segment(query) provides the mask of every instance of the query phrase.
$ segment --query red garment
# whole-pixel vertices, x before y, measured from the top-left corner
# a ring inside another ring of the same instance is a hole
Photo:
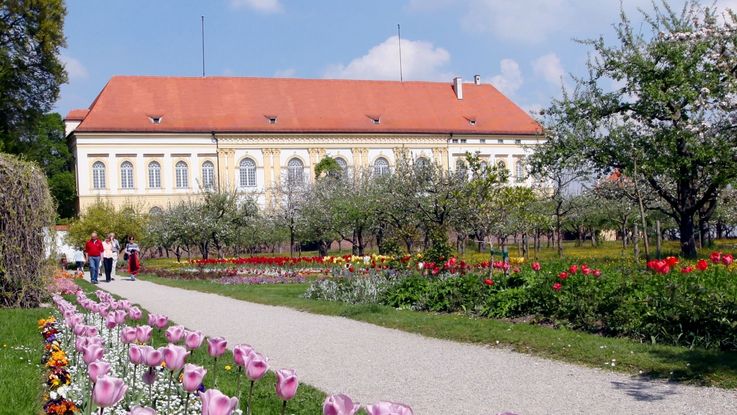
[[[128,267],[128,272],[133,275],[137,275],[140,269],[140,263],[138,251],[134,251],[129,254]]]
[[[94,240],[90,239],[85,246],[85,251],[89,257],[101,256],[104,250],[101,240],[98,239]]]

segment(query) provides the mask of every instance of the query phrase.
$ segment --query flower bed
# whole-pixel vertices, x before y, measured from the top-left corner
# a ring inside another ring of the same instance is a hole
[[[142,311],[125,300],[116,300],[108,293],[99,290],[95,293],[99,301],[94,300],[81,291],[75,295],[77,306],[58,294],[53,297],[58,315],[38,322],[45,344],[44,364],[48,371],[46,379],[47,391],[44,409],[45,413],[66,415],[82,413],[149,415],[154,414],[181,414],[226,415],[243,413],[240,400],[245,399],[245,413],[251,413],[254,384],[262,382],[269,369],[268,358],[247,345],[237,345],[227,357],[227,340],[218,337],[206,338],[202,333],[171,324],[166,316],[149,314],[147,325],[138,323],[143,316]],[[279,402],[277,410],[284,414],[297,393],[299,382],[296,371],[289,369],[278,369],[276,373],[275,394]],[[238,372],[238,388],[235,397],[226,396],[218,388],[218,359],[231,359]],[[326,414],[354,414],[361,406],[344,395],[332,395],[325,400],[322,411]],[[386,401],[364,406],[370,415],[412,414],[411,407]],[[188,362],[193,353],[202,354],[206,351],[213,361],[212,370]],[[164,332],[168,344],[154,347],[154,331]]]
[[[640,341],[733,350],[737,350],[737,268],[730,254],[714,253],[709,260],[683,262],[674,257],[648,262],[647,266],[626,262],[600,262],[595,265],[554,261],[543,264],[535,262],[529,265],[510,265],[505,272],[496,272],[492,279],[487,272],[472,268],[465,273],[441,272],[437,273],[397,272],[390,278],[376,274],[370,276],[313,282],[305,294],[306,298],[354,303],[376,303],[399,308],[448,313],[459,312],[480,316],[556,324],[579,330],[611,336],[626,336]]]

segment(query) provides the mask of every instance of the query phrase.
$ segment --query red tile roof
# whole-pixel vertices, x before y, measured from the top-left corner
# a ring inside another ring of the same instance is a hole
[[[232,132],[421,133],[538,134],[541,128],[529,115],[489,84],[463,83],[463,100],[457,100],[451,83],[277,78],[115,76],[111,79],[93,103],[76,132]],[[152,122],[153,117],[161,117],[159,125]],[[268,117],[274,116],[277,122],[270,124]],[[380,119],[378,125],[371,121],[376,117]],[[475,120],[475,126],[468,121]]]
[[[90,111],[89,109],[72,109],[64,118],[64,120],[75,121],[83,121]]]

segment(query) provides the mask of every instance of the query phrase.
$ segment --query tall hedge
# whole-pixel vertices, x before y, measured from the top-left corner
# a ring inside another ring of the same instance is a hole
[[[14,156],[0,153],[0,307],[36,307],[43,300],[47,280],[50,276],[50,263],[45,256],[46,233],[53,223],[54,215],[54,206],[49,190],[46,177],[36,164],[18,159]]]

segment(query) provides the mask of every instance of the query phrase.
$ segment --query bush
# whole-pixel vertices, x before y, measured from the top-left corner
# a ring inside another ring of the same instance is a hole
[[[379,303],[386,293],[392,286],[401,280],[396,273],[392,271],[385,271],[383,272],[371,272],[367,275],[334,278],[318,280],[312,283],[304,295],[305,298],[318,300],[337,301],[353,304],[375,304]]]
[[[45,296],[45,289],[50,275],[51,263],[43,259],[49,230],[54,218],[54,207],[45,175],[34,163],[26,162],[5,154],[0,154],[0,307],[37,307]]]
[[[147,239],[147,217],[132,206],[127,206],[117,210],[111,203],[99,200],[87,208],[79,218],[71,223],[67,237],[67,243],[77,246],[83,246],[92,232],[97,232],[102,240],[108,233],[114,232],[118,240],[123,243],[125,237],[132,235],[136,237],[137,242],[141,243]]]

